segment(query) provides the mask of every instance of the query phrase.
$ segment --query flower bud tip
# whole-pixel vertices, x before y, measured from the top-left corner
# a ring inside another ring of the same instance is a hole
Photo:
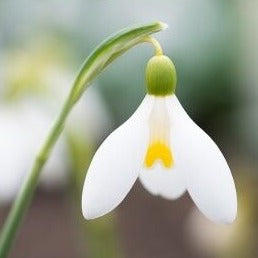
[[[160,23],[160,24],[163,30],[166,30],[168,28],[168,24],[161,22]]]

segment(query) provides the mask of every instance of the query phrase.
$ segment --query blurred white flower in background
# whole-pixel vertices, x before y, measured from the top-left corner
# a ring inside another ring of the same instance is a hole
[[[53,49],[47,49],[43,44],[39,46],[36,44],[37,48],[20,51],[11,50],[2,61],[2,79],[0,89],[0,96],[1,100],[0,111],[0,203],[8,202],[12,200],[19,189],[24,178],[29,171],[38,149],[44,140],[66,97],[70,89],[73,76],[70,70],[66,68],[63,62],[57,62],[58,55],[53,55]],[[66,128],[66,132],[74,134],[82,140],[94,144],[99,141],[106,131],[110,129],[111,125],[110,115],[101,97],[96,90],[92,87],[75,107],[72,112]],[[67,181],[71,163],[69,159],[69,145],[66,141],[64,134],[59,140],[41,176],[40,181],[41,185],[50,189],[54,189],[65,186]]]
[[[237,222],[229,226],[229,225],[216,224],[212,223],[206,218],[205,218],[195,207],[189,217],[188,226],[189,226],[188,231],[188,236],[195,247],[197,247],[199,251],[207,255],[211,255],[226,251],[226,249],[230,247],[234,241],[236,234],[238,226]]]
[[[252,167],[248,163],[246,164],[236,162],[235,170],[246,172],[236,177],[237,187],[239,191],[238,210],[238,215],[234,223],[230,225],[224,225],[212,223],[206,218],[195,208],[191,212],[185,225],[185,233],[188,239],[201,254],[209,257],[230,258],[242,257],[251,258],[256,257],[255,253],[257,248],[257,231],[255,226],[257,222],[257,203],[255,197],[257,194],[257,181],[255,178],[251,178],[250,175],[254,172]]]
[[[2,202],[11,200],[15,195],[20,187],[25,175],[28,172],[35,157],[36,152],[44,138],[51,123],[51,116],[44,110],[43,106],[37,105],[34,103],[23,102],[9,106],[0,105],[0,135],[1,139],[0,150],[0,201]],[[54,185],[55,184],[62,185],[64,182],[68,164],[65,154],[64,141],[61,141],[57,146],[44,171],[42,181],[48,180],[50,184]]]

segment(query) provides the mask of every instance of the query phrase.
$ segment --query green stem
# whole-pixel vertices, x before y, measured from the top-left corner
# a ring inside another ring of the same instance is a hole
[[[153,44],[156,53],[154,54],[158,55],[156,56],[163,55],[163,51],[161,46],[157,40],[154,38],[149,36],[145,38],[144,37],[143,42],[148,42],[152,44]]]
[[[23,184],[13,205],[1,232],[0,243],[0,258],[5,258],[8,254],[14,241],[16,234],[32,198],[35,189],[37,184],[40,173],[45,163],[46,163],[53,148],[64,128],[66,120],[70,112],[85,90],[90,84],[105,67],[125,52],[136,45],[143,42],[151,34],[166,28],[162,22],[155,22],[153,23],[142,26],[135,27],[124,30],[112,36],[100,44],[86,60],[76,78],[70,93],[66,101],[45,142],[42,146],[37,155],[31,170]],[[154,44],[155,49],[158,44]]]

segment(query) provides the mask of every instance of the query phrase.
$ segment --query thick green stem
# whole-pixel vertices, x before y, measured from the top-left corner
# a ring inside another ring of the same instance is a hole
[[[118,57],[131,48],[140,43],[145,42],[147,37],[149,42],[153,43],[155,48],[157,48],[157,43],[151,41],[148,37],[151,34],[166,28],[162,22],[155,22],[143,26],[139,26],[124,30],[112,36],[98,46],[86,60],[75,80],[74,84],[68,97],[44,144],[42,146],[37,155],[31,170],[28,175],[13,205],[1,232],[0,243],[0,258],[5,258],[8,254],[13,243],[19,227],[25,214],[37,184],[40,173],[50,154],[55,144],[64,128],[65,122],[70,112],[85,90],[101,71],[103,71],[105,67]]]

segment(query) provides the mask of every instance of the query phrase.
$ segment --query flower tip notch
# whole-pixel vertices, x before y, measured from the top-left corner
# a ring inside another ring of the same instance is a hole
[[[161,26],[162,30],[165,30],[169,27],[168,24],[167,24],[163,22],[159,22],[159,23]]]

